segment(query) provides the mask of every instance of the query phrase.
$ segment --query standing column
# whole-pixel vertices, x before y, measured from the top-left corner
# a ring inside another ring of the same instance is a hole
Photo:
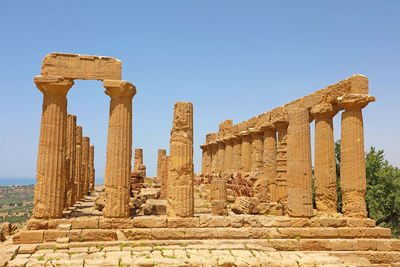
[[[129,202],[130,198],[130,181],[132,134],[132,99],[136,92],[135,86],[128,82],[116,80],[104,80],[103,84],[106,89],[105,93],[111,97],[110,106],[109,121],[106,158],[105,177],[105,181],[106,203],[103,212],[104,216],[109,218],[128,217],[130,214]]]
[[[82,128],[81,126],[77,126],[76,131],[76,151],[75,170],[74,175],[76,192],[75,193],[75,200],[78,201],[82,199],[83,195],[83,189],[82,176],[83,178],[82,171]]]
[[[66,178],[66,194],[64,208],[65,209],[72,206],[75,202],[75,189],[74,172],[75,168],[76,148],[76,116],[69,113],[67,118],[66,149],[66,169],[67,173]]]
[[[335,148],[333,130],[333,116],[337,115],[337,111],[330,103],[325,103],[312,107],[311,112],[312,115],[315,119],[315,139],[314,172],[315,200],[318,212],[327,213],[337,213],[337,196],[336,171]]]
[[[241,131],[240,134],[242,138],[241,153],[241,171],[244,172],[250,172],[251,168],[251,136],[249,132],[247,131]]]
[[[211,149],[211,173],[217,173],[219,172],[218,163],[218,156],[217,158],[218,147],[217,143],[214,142],[209,144]]]
[[[92,144],[89,149],[89,171],[90,177],[89,182],[89,191],[93,191],[94,189],[95,181],[95,177],[94,160],[94,147]]]
[[[90,177],[89,168],[89,158],[90,142],[90,138],[86,136],[84,136],[82,140],[82,163],[83,183],[83,196],[84,198],[87,194],[89,190],[89,181]]]
[[[233,146],[232,139],[228,138],[226,138],[225,140],[224,138],[225,144],[225,155],[224,164],[225,164],[224,168],[225,172],[227,172],[231,173],[232,171],[232,166],[233,150]]]
[[[206,172],[206,167],[207,155],[206,146],[204,145],[200,145],[200,147],[202,150],[202,169],[201,174],[203,174],[203,176]]]
[[[64,205],[65,190],[66,170],[65,158],[66,144],[67,118],[67,93],[74,83],[72,81],[59,76],[37,76],[33,79],[37,87],[43,94],[43,106],[40,131],[38,155],[37,160],[37,183],[34,190],[34,207],[33,214],[35,218],[61,218]]]
[[[261,130],[263,131],[263,144],[264,148],[263,152],[264,170],[265,177],[268,179],[269,195],[269,202],[278,202],[277,194],[276,189],[277,191],[276,176],[276,147],[277,143],[276,134],[276,127],[271,123],[266,123],[261,126]]]
[[[207,154],[206,169],[206,173],[209,174],[213,172],[211,170],[212,166],[212,148],[208,143],[206,146]]]
[[[166,156],[166,150],[164,149],[160,149],[158,150],[157,165],[157,178],[162,178],[162,171],[164,160]]]
[[[365,154],[364,149],[363,119],[361,110],[370,102],[376,101],[373,96],[357,94],[353,94],[338,98],[339,105],[346,110],[342,113],[341,130],[341,151],[340,182],[342,190],[343,214],[350,217],[367,217],[365,200],[366,184]]]
[[[242,144],[241,138],[239,135],[235,135],[232,137],[233,147],[232,166],[233,171],[236,172],[240,171],[241,167],[241,146],[242,148],[241,142]]]
[[[170,157],[168,173],[168,185],[167,196],[168,200],[167,215],[173,217],[193,217],[194,213],[194,203],[193,180],[194,171],[193,168],[193,107],[192,103],[186,102],[176,102],[174,105],[173,126],[171,131],[170,148]]]
[[[225,171],[224,167],[225,163],[224,164],[225,156],[225,144],[223,140],[224,139],[218,139],[216,140],[217,144],[218,148],[217,148],[218,168],[219,172],[221,173]]]
[[[287,199],[288,216],[299,217],[312,217],[313,213],[312,194],[312,174],[311,151],[311,145],[309,121],[309,111],[305,108],[294,108],[289,111],[288,117],[289,123],[287,134]]]
[[[250,128],[250,134],[252,139],[251,154],[251,172],[262,173],[264,172],[263,153],[263,133],[261,130],[252,128],[251,130]]]
[[[277,149],[276,164],[277,162],[276,171],[276,190],[277,202],[285,202],[287,199],[286,189],[287,173],[287,133],[288,123],[286,117],[282,117],[273,123],[277,129],[278,135],[278,142]]]

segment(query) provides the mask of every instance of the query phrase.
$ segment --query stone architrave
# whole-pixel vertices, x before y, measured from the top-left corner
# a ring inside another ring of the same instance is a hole
[[[333,107],[332,104],[326,103],[324,104],[320,104],[311,108],[311,114],[315,119],[315,132],[314,175],[315,197],[316,206],[318,211],[319,212],[332,214],[337,212],[337,195],[336,172],[335,146],[334,142],[333,121],[333,117],[337,114],[338,109]]]
[[[66,175],[66,163],[65,159],[66,147],[67,115],[67,100],[66,96],[70,88],[73,86],[74,82],[59,76],[37,76],[33,79],[37,87],[43,94],[43,108],[41,122],[37,163],[37,183],[34,190],[34,207],[33,214],[35,218],[61,218],[64,206]]]
[[[269,201],[272,202],[278,202],[277,191],[276,193],[277,188],[276,177],[276,148],[277,144],[276,133],[276,127],[271,123],[265,123],[260,127],[264,134],[263,137],[263,145],[264,149],[263,151],[264,171],[264,175],[268,181]]]
[[[247,131],[241,131],[240,134],[242,138],[241,151],[241,171],[244,172],[250,172],[251,170],[251,143],[252,139],[250,133]]]
[[[206,146],[204,145],[200,145],[201,151],[202,149],[202,154],[201,173],[202,174],[204,175],[206,172],[206,167],[207,155]]]
[[[233,149],[233,144],[232,140],[233,139],[228,138],[224,139],[225,143],[225,151],[224,168],[225,172],[232,172],[232,167]]]
[[[89,191],[93,191],[94,190],[95,180],[95,176],[94,159],[94,147],[92,144],[89,149],[89,169],[90,177],[89,182],[90,180],[89,187]]]
[[[260,174],[264,173],[263,151],[263,132],[259,129],[250,128],[250,134],[252,139],[251,154],[251,172],[257,173]]]
[[[75,186],[74,173],[75,169],[76,151],[76,116],[68,113],[67,120],[66,145],[66,195],[65,199],[64,208],[65,209],[72,206],[75,202]]]
[[[224,172],[225,171],[224,166],[225,168],[225,143],[223,139],[217,139],[217,151],[218,165],[218,169],[220,173]]]
[[[193,178],[194,174],[193,163],[193,105],[189,102],[177,102],[174,104],[173,125],[171,132],[170,147],[170,157],[168,165],[168,176],[167,183],[168,187],[167,194],[168,203],[167,210],[167,215],[171,217],[193,217],[194,213],[194,201]]]
[[[292,108],[288,113],[289,126],[287,132],[287,207],[289,216],[298,217],[312,217],[313,213],[312,194],[312,174],[311,151],[311,143],[309,121],[309,111],[305,108]]]
[[[103,85],[106,89],[105,93],[110,96],[110,107],[107,146],[105,174],[105,183],[106,203],[103,211],[104,217],[113,218],[129,217],[130,213],[129,203],[130,199],[130,183],[132,135],[132,99],[136,92],[135,86],[128,82],[117,80],[104,80]]]
[[[232,159],[232,170],[235,172],[237,172],[241,170],[241,153],[242,143],[241,138],[239,135],[236,135],[232,136],[233,151],[232,154],[233,154]]]
[[[363,124],[362,109],[370,102],[375,101],[375,97],[369,95],[357,94],[352,94],[338,98],[339,105],[346,110],[342,113],[341,128],[341,154],[340,177],[340,183],[342,190],[343,214],[350,217],[354,217],[363,218],[367,216],[365,200],[366,184],[365,154],[364,149],[364,141]]]
[[[286,190],[287,172],[287,132],[288,124],[287,117],[283,117],[273,122],[273,123],[277,130],[278,134],[278,140],[276,158],[276,198],[278,203],[285,202],[287,198]]]
[[[157,178],[162,178],[163,166],[164,160],[166,156],[166,150],[164,149],[160,149],[158,150],[157,161]]]
[[[219,172],[218,163],[218,158],[217,154],[218,150],[218,146],[216,142],[213,142],[209,144],[211,151],[211,173],[217,173]]]
[[[89,158],[90,142],[90,138],[86,136],[83,136],[82,141],[82,163],[83,183],[83,196],[86,196],[88,193],[89,189],[90,177]]]
[[[82,176],[83,178],[82,171],[82,127],[77,125],[76,130],[76,151],[75,170],[74,174],[76,193],[75,191],[76,201],[82,200],[83,196],[83,189]]]

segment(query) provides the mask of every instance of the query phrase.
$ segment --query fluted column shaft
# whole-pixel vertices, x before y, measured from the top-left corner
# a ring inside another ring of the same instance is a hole
[[[75,185],[74,174],[75,170],[76,148],[76,116],[68,113],[67,120],[66,146],[66,195],[65,199],[64,208],[65,209],[72,206],[75,202]]]
[[[315,106],[311,109],[311,113],[315,120],[315,132],[314,175],[315,197],[315,201],[318,212],[327,213],[337,213],[337,196],[336,173],[335,149],[333,127],[333,117],[337,112],[331,104],[322,104]]]
[[[267,123],[260,127],[263,132],[263,144],[264,148],[263,152],[264,170],[264,174],[268,181],[268,185],[269,197],[270,202],[276,202],[278,201],[276,189],[277,185],[276,180],[276,148],[277,144],[276,133],[276,128],[272,123]]]
[[[89,158],[90,142],[90,138],[86,136],[84,136],[82,140],[82,163],[83,183],[83,196],[86,196],[89,190],[90,177]]]
[[[225,158],[225,144],[222,139],[218,139],[217,142],[217,149],[218,167],[217,167],[219,172],[223,172],[225,171],[224,166],[225,168],[225,162],[224,164]]]
[[[106,89],[105,93],[111,97],[110,107],[106,157],[105,180],[106,204],[103,211],[104,216],[109,218],[128,217],[130,214],[129,204],[130,194],[130,182],[132,135],[132,99],[136,92],[136,88],[131,83],[117,80],[104,80],[103,84]]]
[[[244,131],[240,133],[242,138],[241,155],[241,171],[244,172],[250,172],[251,168],[251,143],[252,139],[250,134],[246,131]]]
[[[211,150],[211,173],[215,173],[219,172],[218,163],[218,147],[216,143],[212,143],[210,144]]]
[[[201,173],[204,174],[206,173],[206,167],[207,155],[207,151],[205,146],[203,145],[200,146],[200,147],[202,150],[202,161],[201,165],[202,169],[201,168]]]
[[[66,96],[68,91],[74,84],[72,80],[68,80],[58,76],[37,76],[33,79],[37,87],[43,94],[43,108],[41,122],[37,163],[37,183],[34,190],[34,207],[33,214],[35,218],[61,218],[64,205],[66,173],[66,163],[65,159],[66,143],[67,119],[67,100]]]
[[[212,173],[212,148],[208,143],[206,146],[207,155],[206,166],[206,173]]]
[[[94,146],[91,145],[89,149],[89,172],[90,176],[89,191],[93,191],[94,190],[95,180],[95,176],[94,159]]]
[[[233,171],[240,171],[241,167],[241,150],[242,146],[241,137],[239,136],[234,136],[233,139],[233,146],[232,167]]]
[[[366,184],[365,154],[364,149],[364,139],[362,109],[370,102],[375,101],[374,96],[364,95],[347,95],[338,99],[339,105],[346,110],[342,113],[341,130],[341,151],[340,182],[342,190],[343,213],[347,216],[352,217],[367,217],[365,200]]]
[[[162,178],[162,174],[163,168],[162,170],[163,166],[164,162],[163,162],[166,156],[166,150],[164,149],[160,149],[158,150],[157,165],[157,178]]]
[[[82,165],[82,127],[77,125],[76,130],[76,153],[75,166],[75,170],[74,175],[76,192],[75,193],[75,200],[78,201],[82,199],[83,195],[83,184],[82,180],[83,176],[82,171],[83,170]]]
[[[263,133],[261,130],[255,129],[251,131],[250,132],[252,140],[251,155],[251,172],[263,173],[264,172],[263,153]]]
[[[225,166],[224,168],[225,172],[232,172],[232,167],[233,149],[233,144],[231,139],[225,139],[225,157],[224,162]]]
[[[176,102],[174,105],[173,126],[171,131],[170,148],[170,155],[167,184],[168,184],[167,196],[168,202],[167,211],[167,215],[171,217],[193,217],[194,213],[194,202],[193,179],[194,172],[193,167],[193,107],[192,103],[186,102]]]
[[[287,175],[287,132],[288,124],[287,119],[283,118],[282,119],[274,122],[274,124],[277,129],[278,135],[278,139],[276,159],[276,164],[277,162],[276,169],[276,192],[277,202],[285,202],[287,199],[286,187]]]
[[[289,111],[288,116],[289,124],[287,134],[287,201],[288,215],[296,217],[312,217],[313,213],[312,196],[312,174],[311,151],[311,145],[309,121],[309,111],[305,108],[294,108]]]

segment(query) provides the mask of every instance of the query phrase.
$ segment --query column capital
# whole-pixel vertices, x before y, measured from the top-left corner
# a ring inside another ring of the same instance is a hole
[[[210,142],[208,145],[211,147],[213,147],[217,146],[217,142]]]
[[[206,149],[207,145],[206,144],[202,144],[199,146],[202,150]]]
[[[131,83],[126,81],[118,80],[103,80],[103,85],[106,89],[105,93],[111,97],[112,98],[125,98],[132,99],[136,93],[136,87]]]
[[[273,123],[267,122],[263,124],[260,127],[260,128],[263,132],[270,131],[274,131],[274,132],[276,131],[276,127]]]
[[[240,137],[250,136],[250,132],[248,131],[241,131],[239,134]]]
[[[360,110],[366,106],[369,104],[367,103],[373,102],[376,100],[374,96],[363,94],[348,94],[337,99],[340,107],[344,108],[346,110]]]
[[[71,79],[65,79],[64,77],[60,76],[43,76],[39,75],[41,76],[35,76],[34,79],[37,88],[44,94],[55,94],[59,95],[66,96],[70,88],[74,85],[74,81]]]
[[[282,128],[287,128],[289,123],[288,121],[288,117],[286,116],[282,116],[284,117],[281,117],[277,119],[272,122],[273,124],[277,129]]]
[[[262,135],[263,133],[263,131],[261,129],[257,128],[249,128],[249,132],[251,136],[253,136]]]
[[[329,103],[323,103],[312,107],[310,111],[312,117],[317,118],[331,118],[337,114],[339,110],[338,106],[337,105],[333,105]]]
[[[218,138],[216,141],[217,145],[225,145],[225,139],[223,138]]]

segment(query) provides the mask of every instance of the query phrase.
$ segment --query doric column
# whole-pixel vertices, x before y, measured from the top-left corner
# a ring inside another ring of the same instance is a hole
[[[276,180],[276,147],[277,143],[276,136],[276,127],[271,123],[266,123],[261,126],[261,130],[263,131],[263,144],[264,148],[263,152],[264,170],[265,176],[268,180],[269,194],[269,198],[270,202],[276,202],[278,201],[276,189],[277,185]]]
[[[225,162],[224,164],[225,158],[225,144],[223,139],[218,139],[216,140],[217,144],[218,148],[217,148],[218,168],[219,172],[221,172],[221,173],[225,171],[224,166],[225,168]]]
[[[244,172],[250,172],[251,168],[251,143],[252,139],[250,133],[247,131],[241,131],[240,134],[242,138],[241,155],[241,171]]]
[[[228,215],[227,202],[227,192],[226,183],[225,179],[221,178],[217,178],[212,180],[210,185],[211,199],[211,214],[214,216],[226,216]]]
[[[232,166],[233,150],[233,146],[232,139],[228,138],[226,138],[224,139],[225,143],[225,151],[224,168],[225,172],[232,172]]]
[[[163,159],[162,166],[162,174],[161,187],[160,198],[164,200],[168,199],[167,198],[167,192],[168,188],[167,184],[168,176],[168,168],[169,156],[165,156]]]
[[[89,160],[90,140],[90,138],[86,136],[84,136],[82,140],[82,163],[83,183],[83,196],[84,198],[87,194],[89,190],[90,177]]]
[[[315,197],[316,205],[318,212],[329,213],[337,213],[337,196],[336,173],[335,149],[333,129],[333,117],[337,114],[338,110],[333,108],[332,104],[324,103],[325,104],[320,104],[311,108],[311,113],[315,120],[315,134],[314,175]]]
[[[251,152],[251,172],[262,173],[264,172],[263,153],[263,133],[260,129],[250,128],[250,133],[252,141]]]
[[[43,108],[41,122],[37,163],[37,182],[34,192],[34,207],[33,214],[35,218],[61,218],[64,205],[65,191],[66,169],[65,153],[66,149],[67,113],[67,100],[66,96],[68,91],[72,86],[74,82],[59,76],[37,76],[33,79],[37,87],[43,94]]]
[[[211,173],[215,173],[219,172],[218,163],[218,146],[216,142],[213,142],[209,144],[211,151]]]
[[[135,148],[134,157],[134,171],[136,176],[143,177],[143,178],[146,177],[146,167],[143,163],[143,149],[141,148]]]
[[[201,173],[204,175],[206,173],[206,169],[207,153],[206,146],[204,145],[200,145],[200,147],[202,150],[202,163],[201,168],[202,166]]]
[[[287,132],[287,203],[288,215],[296,217],[312,217],[313,213],[312,194],[312,174],[311,151],[311,145],[309,121],[309,111],[305,108],[294,108],[289,111],[288,116],[289,124]]]
[[[193,168],[193,107],[192,103],[186,102],[176,102],[174,106],[173,123],[173,127],[171,131],[170,148],[170,155],[167,185],[168,183],[167,197],[168,201],[167,212],[168,216],[175,217],[193,217],[194,213],[194,203],[193,180],[194,171]]]
[[[160,149],[158,150],[157,165],[157,178],[162,178],[163,166],[166,155],[166,150],[164,149]]]
[[[75,193],[75,200],[78,201],[82,199],[83,195],[83,188],[82,177],[83,179],[82,170],[82,127],[77,125],[76,130],[76,151],[75,170],[74,175],[76,192]]]
[[[93,191],[94,190],[95,180],[95,176],[94,159],[94,147],[92,144],[89,149],[89,171],[90,177],[89,182],[90,180],[89,187],[89,191]]]
[[[128,82],[116,80],[104,80],[103,84],[106,89],[105,93],[111,97],[110,103],[109,122],[107,144],[105,176],[105,181],[106,203],[103,212],[104,216],[109,218],[128,217],[130,214],[129,202],[130,198],[130,183],[132,135],[132,99],[136,92],[135,86]]]
[[[207,174],[212,173],[211,169],[212,163],[212,149],[210,145],[208,143],[206,146],[207,157],[206,160],[206,172]]]
[[[72,206],[75,202],[75,187],[74,172],[75,168],[76,148],[76,116],[68,113],[67,120],[66,146],[66,194],[64,208],[65,209]]]
[[[351,95],[347,95],[338,99],[338,104],[346,110],[342,113],[341,130],[341,151],[340,182],[342,190],[343,214],[350,217],[367,217],[365,200],[366,184],[365,154],[364,149],[364,139],[362,109],[370,102],[376,101],[373,96],[358,94],[353,94]]]
[[[241,153],[242,143],[241,138],[239,135],[235,135],[233,136],[232,137],[233,147],[232,166],[232,170],[237,172],[241,170]]]
[[[277,154],[276,159],[276,164],[277,162],[276,169],[276,192],[277,202],[285,202],[287,198],[286,188],[287,172],[287,132],[288,124],[287,117],[283,117],[273,122],[273,123],[277,130],[278,134]]]

